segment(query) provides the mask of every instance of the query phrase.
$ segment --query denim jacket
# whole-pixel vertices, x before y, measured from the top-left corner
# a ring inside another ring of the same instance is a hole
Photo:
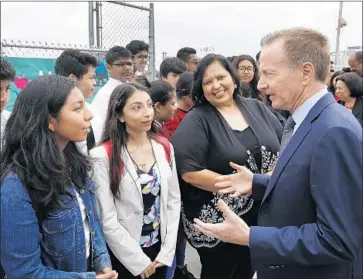
[[[73,187],[69,188],[69,194],[64,202],[64,208],[50,211],[45,218],[38,223],[37,217],[27,190],[17,175],[9,174],[4,180],[1,186],[1,263],[8,279],[18,278],[31,279],[45,278],[50,279],[96,279],[96,272],[87,272],[88,268],[97,272],[106,267],[111,267],[111,263],[99,221],[96,211],[93,180],[88,180],[86,190],[79,191],[85,207],[89,223],[91,249],[89,259],[89,268],[86,262],[86,248],[83,221],[79,205]]]

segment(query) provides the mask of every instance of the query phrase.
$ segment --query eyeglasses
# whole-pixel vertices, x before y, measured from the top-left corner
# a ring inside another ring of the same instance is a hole
[[[143,60],[147,60],[149,58],[148,55],[135,55],[134,57],[137,59]]]
[[[133,67],[133,63],[131,62],[122,62],[118,63],[115,63],[111,65],[116,65],[114,66],[125,68],[126,66],[131,67]]]
[[[198,64],[198,60],[191,60],[186,63],[188,63],[197,65]]]
[[[249,72],[253,72],[254,71],[254,67],[250,66],[246,67],[247,66],[242,66],[237,69],[243,72],[245,72],[247,70]]]

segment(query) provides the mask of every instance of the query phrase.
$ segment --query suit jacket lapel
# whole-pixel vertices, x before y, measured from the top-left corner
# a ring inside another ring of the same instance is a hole
[[[335,101],[331,94],[327,94],[318,101],[310,111],[307,116],[303,121],[296,131],[287,145],[285,149],[278,159],[276,167],[271,177],[264,196],[262,203],[265,201],[274,188],[281,174],[284,170],[289,161],[310,131],[311,130],[312,122],[317,118],[324,108]]]

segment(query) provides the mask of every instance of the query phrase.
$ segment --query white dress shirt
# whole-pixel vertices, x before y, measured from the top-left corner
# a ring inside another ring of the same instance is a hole
[[[292,117],[295,123],[296,123],[294,129],[294,133],[296,132],[298,128],[306,117],[310,111],[319,100],[328,93],[330,94],[327,89],[325,86],[323,89],[316,93],[308,99],[299,107],[298,107],[292,115]]]
[[[11,112],[4,110],[1,113],[1,121],[0,125],[1,123],[0,129],[1,127],[0,136],[0,146],[2,146],[3,136],[5,128],[6,123],[10,116]]]
[[[103,130],[104,124],[107,114],[108,106],[110,97],[113,91],[117,86],[122,84],[122,82],[113,78],[109,78],[108,82],[99,90],[92,102],[92,104],[94,115],[93,124],[92,126],[95,137],[96,145],[99,141]]]

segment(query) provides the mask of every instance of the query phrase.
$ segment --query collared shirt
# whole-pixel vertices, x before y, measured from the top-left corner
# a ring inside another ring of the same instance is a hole
[[[1,113],[1,124],[0,129],[1,127],[0,136],[0,148],[2,145],[3,137],[6,123],[10,116],[11,112],[4,110]]]
[[[122,84],[121,80],[112,79],[114,78],[109,78],[108,82],[99,90],[92,102],[93,111],[94,115],[93,123],[92,125],[94,133],[96,144],[100,140],[103,129],[105,120],[107,115],[108,106],[110,97],[113,91],[117,86]]]
[[[295,122],[294,133],[296,132],[299,127],[310,111],[314,106],[322,97],[328,93],[332,94],[328,92],[326,87],[323,88],[323,89],[316,93],[308,99],[300,106],[298,107],[292,115],[292,117]]]

